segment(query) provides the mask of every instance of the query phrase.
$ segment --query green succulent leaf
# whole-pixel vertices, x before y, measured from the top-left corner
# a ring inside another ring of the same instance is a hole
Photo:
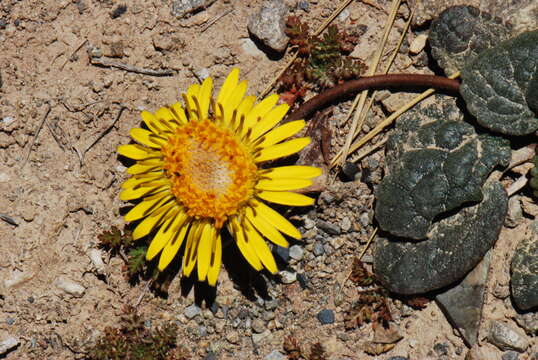
[[[493,131],[509,135],[524,135],[532,133],[538,130],[538,119],[537,115],[538,107],[538,29],[531,32],[527,32],[501,43],[495,47],[484,51],[475,59],[466,64],[462,70],[461,75],[463,80],[460,91],[470,113],[475,116],[481,125]]]

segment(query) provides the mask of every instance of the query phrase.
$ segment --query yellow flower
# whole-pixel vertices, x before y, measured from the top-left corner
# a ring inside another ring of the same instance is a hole
[[[284,235],[297,239],[302,236],[291,223],[264,202],[296,206],[307,206],[313,204],[313,199],[292,191],[312,185],[312,179],[322,174],[320,169],[308,166],[285,166],[263,169],[261,163],[296,153],[309,144],[310,139],[304,137],[283,141],[299,132],[305,125],[304,120],[292,121],[277,127],[289,108],[286,104],[277,105],[278,95],[271,95],[255,105],[255,96],[245,96],[247,85],[246,81],[239,82],[239,70],[234,68],[226,79],[216,99],[212,97],[212,79],[208,78],[200,85],[192,85],[183,96],[185,107],[178,103],[160,109],[153,113],[142,111],[141,117],[148,129],[134,128],[129,133],[138,144],[120,145],[117,152],[137,162],[126,170],[132,176],[122,184],[121,200],[142,200],[125,215],[125,221],[142,220],[132,233],[135,240],[153,233],[153,238],[145,255],[148,261],[160,254],[158,267],[161,271],[167,267],[184,243],[183,274],[189,277],[196,265],[198,279],[216,285],[221,266],[221,230],[225,225],[242,254],[253,268],[260,270],[264,267],[273,274],[278,271],[275,261],[265,239],[285,248],[289,245]]]

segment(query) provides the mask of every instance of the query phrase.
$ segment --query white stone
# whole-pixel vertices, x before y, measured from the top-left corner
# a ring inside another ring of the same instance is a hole
[[[93,248],[89,250],[87,254],[91,261],[94,267],[98,274],[105,274],[106,270],[106,268],[102,258],[102,252],[98,249]]]
[[[297,275],[294,271],[293,273],[288,271],[284,271],[286,270],[280,272],[281,279],[284,284],[290,284],[296,281],[297,279]]]
[[[421,34],[414,38],[409,47],[409,52],[412,54],[417,54],[421,52],[424,48],[425,47],[428,36],[427,34]]]
[[[0,342],[0,355],[2,355],[6,353],[20,344],[20,340],[18,338],[11,336],[8,337]]]
[[[18,270],[14,270],[8,279],[4,280],[4,284],[5,288],[11,288],[21,284],[31,279],[34,275],[33,273],[29,272],[22,272]]]
[[[78,297],[82,297],[85,291],[84,287],[78,283],[74,281],[64,277],[60,277],[55,280],[54,285],[60,289],[73,296]]]

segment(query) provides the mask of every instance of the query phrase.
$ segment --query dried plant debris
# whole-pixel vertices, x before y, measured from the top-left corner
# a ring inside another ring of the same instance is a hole
[[[298,48],[299,59],[280,77],[280,87],[284,100],[291,104],[305,95],[307,89],[312,88],[324,89],[335,85],[345,80],[359,77],[367,67],[361,61],[347,56],[358,42],[360,34],[350,34],[345,31],[340,31],[336,25],[329,26],[325,33],[320,36],[313,36],[309,34],[309,27],[296,16],[289,16],[286,22],[286,33],[290,38],[290,43]]]
[[[498,181],[487,181],[483,189],[484,199],[477,205],[465,207],[458,212],[435,223],[427,240],[418,243],[414,241],[400,238],[386,237],[380,237],[376,242],[374,253],[374,267],[376,278],[389,290],[396,293],[406,295],[419,294],[439,289],[449,285],[461,279],[473,268],[477,265],[487,252],[496,242],[507,212],[508,199],[503,187]]]
[[[477,134],[471,125],[463,121],[463,117],[452,98],[437,96],[434,104],[422,106],[405,114],[398,122],[396,129],[387,142],[387,173],[376,190],[376,218],[381,228],[393,235],[414,239],[425,239],[431,230],[433,220],[437,217],[470,202],[478,202],[482,200],[482,184],[496,165],[507,166],[510,159],[510,149],[508,141],[502,138],[486,134]]]
[[[104,231],[96,237],[98,238],[100,247],[104,248],[104,249],[113,253],[118,253],[121,249],[130,247],[133,242],[132,235],[133,234],[129,231],[122,232],[117,226],[111,226],[110,230]]]
[[[284,338],[283,348],[287,356],[288,360],[327,360],[325,350],[322,345],[318,342],[311,344],[310,351],[306,353],[302,351],[301,345],[296,337],[291,335]]]
[[[534,166],[530,171],[530,175],[531,177],[529,181],[529,185],[533,191],[533,196],[538,199],[538,156],[534,156],[533,160],[532,161],[534,165]]]
[[[481,52],[496,45],[500,42],[509,38],[511,30],[510,26],[504,23],[499,18],[493,17],[488,13],[471,6],[454,6],[448,8],[444,11],[432,22],[430,30],[429,38],[432,54],[439,64],[445,71],[449,75],[461,70],[465,62],[472,60]]]
[[[163,327],[151,329],[145,326],[145,321],[137,314],[135,309],[131,307],[125,307],[125,312],[120,321],[120,327],[116,328],[108,327],[105,330],[103,335],[92,348],[88,350],[88,359],[95,360],[121,360],[125,359],[134,360],[184,360],[191,359],[184,348],[176,345],[177,331],[177,325],[170,323]]]
[[[479,124],[495,132],[510,135],[523,135],[530,134],[538,130],[538,29],[505,41],[494,47],[480,53],[478,57],[472,61],[466,63],[461,72],[462,80],[460,92],[470,113],[476,117]]]
[[[344,322],[346,329],[350,329],[362,326],[363,324],[371,322],[374,329],[378,326],[388,327],[388,322],[392,320],[392,316],[387,303],[387,293],[376,280],[374,274],[367,269],[362,261],[354,257],[350,276],[350,280],[358,287],[365,288],[358,291],[358,296],[344,316]]]

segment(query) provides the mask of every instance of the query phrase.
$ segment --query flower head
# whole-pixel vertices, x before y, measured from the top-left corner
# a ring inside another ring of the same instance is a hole
[[[199,280],[215,285],[220,271],[222,250],[221,231],[225,226],[248,263],[257,270],[264,268],[273,273],[277,272],[277,266],[265,239],[285,248],[289,245],[284,235],[299,239],[301,235],[293,225],[264,202],[296,206],[308,206],[314,202],[311,198],[291,191],[312,185],[311,179],[322,174],[320,169],[308,166],[285,166],[270,168],[261,167],[262,163],[298,152],[311,141],[307,137],[286,140],[300,131],[305,125],[304,120],[292,121],[277,127],[289,108],[286,104],[277,105],[278,95],[270,95],[257,104],[254,96],[246,96],[247,81],[239,82],[239,71],[235,68],[228,76],[216,98],[212,97],[212,79],[208,78],[200,85],[192,85],[183,95],[184,107],[179,103],[159,109],[154,114],[143,110],[141,117],[148,129],[132,128],[130,134],[138,144],[121,145],[117,148],[119,153],[137,162],[126,170],[132,176],[122,184],[121,200],[142,199],[125,216],[126,221],[141,220],[133,232],[133,238],[138,239],[152,233],[153,237],[146,254],[147,261],[160,254],[158,268],[162,271],[168,266],[184,244],[183,273],[189,277],[196,266]]]

